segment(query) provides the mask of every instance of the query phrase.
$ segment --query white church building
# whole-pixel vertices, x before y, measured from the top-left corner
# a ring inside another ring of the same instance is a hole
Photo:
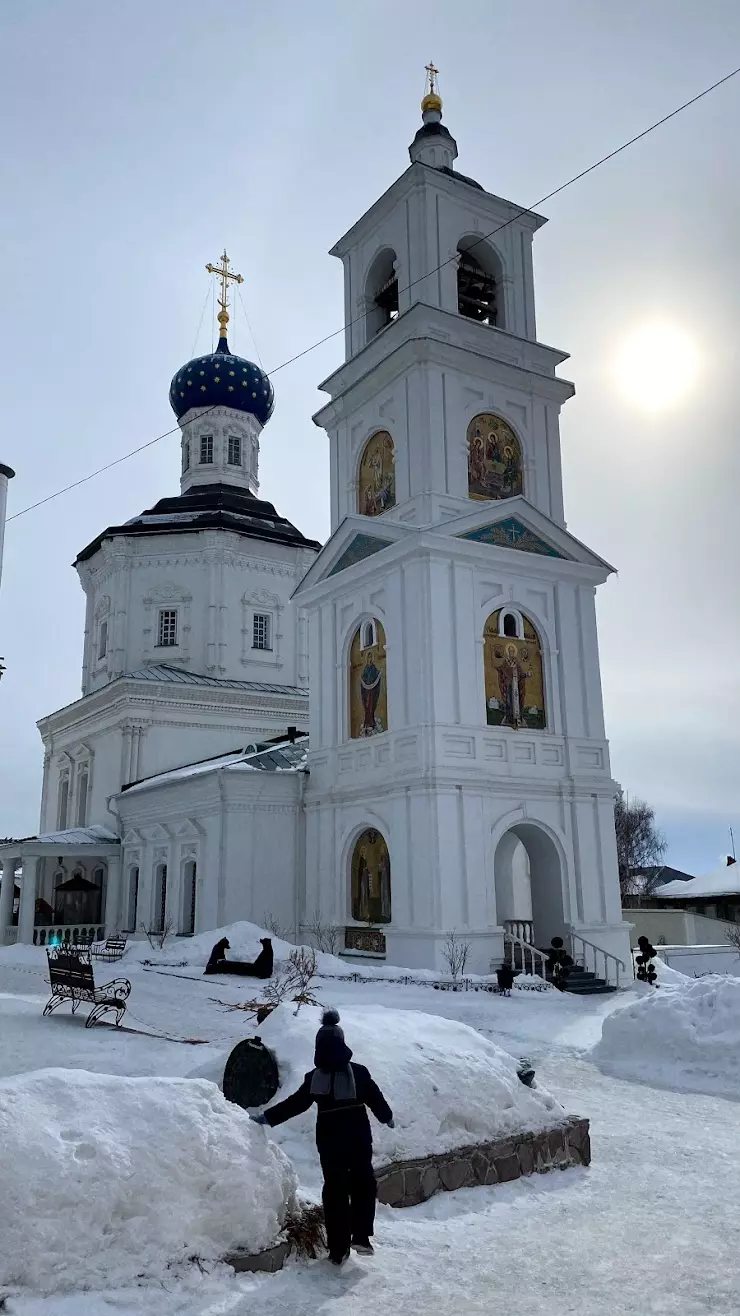
[[[186,363],[174,376],[169,397],[181,430],[181,493],[100,534],[75,561],[87,601],[81,698],[40,721],[44,768],[39,836],[1,845],[0,939],[40,944],[169,926],[182,937],[240,920],[275,920],[299,940],[315,917],[342,928],[343,954],[441,970],[449,931],[472,943],[467,969],[484,973],[502,961],[506,939],[547,947],[554,935],[600,950],[609,979],[629,960],[629,926],[622,921],[613,816],[614,793],[604,726],[594,592],[613,569],[565,528],[560,457],[560,411],[575,389],[555,373],[567,355],[537,341],[531,240],[545,219],[495,195],[455,169],[457,145],[445,126],[432,72],[407,169],[334,246],[345,270],[345,361],[321,386],[329,399],[314,418],[330,444],[331,536],[322,549],[259,497],[259,442],[273,407],[273,386],[258,366],[231,353],[227,343],[229,260],[221,259],[220,341],[215,352]]]

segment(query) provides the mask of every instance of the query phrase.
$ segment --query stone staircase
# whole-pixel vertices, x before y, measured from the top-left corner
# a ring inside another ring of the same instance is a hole
[[[589,971],[576,964],[571,970],[566,982],[565,991],[571,993],[581,995],[588,995],[614,993],[616,988]],[[552,983],[552,976],[549,970],[546,979]]]

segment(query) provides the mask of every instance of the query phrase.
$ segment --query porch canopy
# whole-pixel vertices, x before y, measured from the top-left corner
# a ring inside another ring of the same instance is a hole
[[[106,869],[105,914],[105,928],[117,919],[120,894],[121,851],[120,840],[110,829],[100,826],[72,828],[62,831],[0,843],[0,861],[2,876],[0,883],[0,943],[9,944],[16,941],[32,945],[35,941],[37,906],[50,907],[48,901],[43,900],[42,885],[46,859],[59,864],[71,875],[78,864],[87,868],[97,860],[104,861]],[[20,899],[17,927],[13,925],[13,896],[20,867]],[[52,930],[50,918],[47,914],[37,926],[45,928],[44,941]]]

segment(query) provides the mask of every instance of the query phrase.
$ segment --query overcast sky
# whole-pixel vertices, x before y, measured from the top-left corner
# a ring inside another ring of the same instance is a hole
[[[243,291],[260,356],[268,370],[341,325],[341,265],[325,253],[406,166],[429,57],[440,66],[445,122],[459,142],[459,167],[502,196],[526,206],[740,63],[740,5],[734,0],[537,0],[505,4],[497,0],[379,0],[209,4],[207,0],[3,0],[0,10],[2,361],[0,459],[18,470],[10,491],[9,515],[173,426],[167,398],[171,375],[193,352],[208,285],[204,265],[226,248],[246,280]],[[738,376],[740,76],[542,208],[551,221],[534,239],[539,338],[572,354],[562,371],[578,389],[563,413],[563,463],[568,527],[620,570],[599,597],[603,684],[614,774],[629,791],[651,800],[670,841],[669,861],[695,872],[712,866],[734,824],[740,841],[738,531],[740,381]],[[0,648],[8,667],[0,687],[0,835],[33,833],[38,823],[42,753],[35,720],[78,697],[85,599],[70,562],[105,525],[120,523],[179,487],[179,443],[173,435],[123,465],[8,525],[0,607]],[[277,407],[262,442],[262,493],[310,537],[328,536],[328,442],[310,419],[321,400],[316,386],[342,358],[341,335],[274,376]],[[649,368],[631,390],[617,368],[634,335],[656,324],[662,399],[656,397]],[[231,345],[248,356],[255,350],[238,304]],[[211,349],[210,303],[196,347]],[[671,333],[683,358],[672,366]]]

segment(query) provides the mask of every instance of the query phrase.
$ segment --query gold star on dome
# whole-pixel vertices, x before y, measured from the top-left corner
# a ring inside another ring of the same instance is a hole
[[[206,385],[202,385],[201,387],[201,391],[207,391]]]
[[[220,381],[220,377],[219,376],[215,376],[214,378],[214,382],[217,383],[221,382]]]
[[[228,391],[234,391],[234,387],[233,385],[229,385],[228,387]]]

